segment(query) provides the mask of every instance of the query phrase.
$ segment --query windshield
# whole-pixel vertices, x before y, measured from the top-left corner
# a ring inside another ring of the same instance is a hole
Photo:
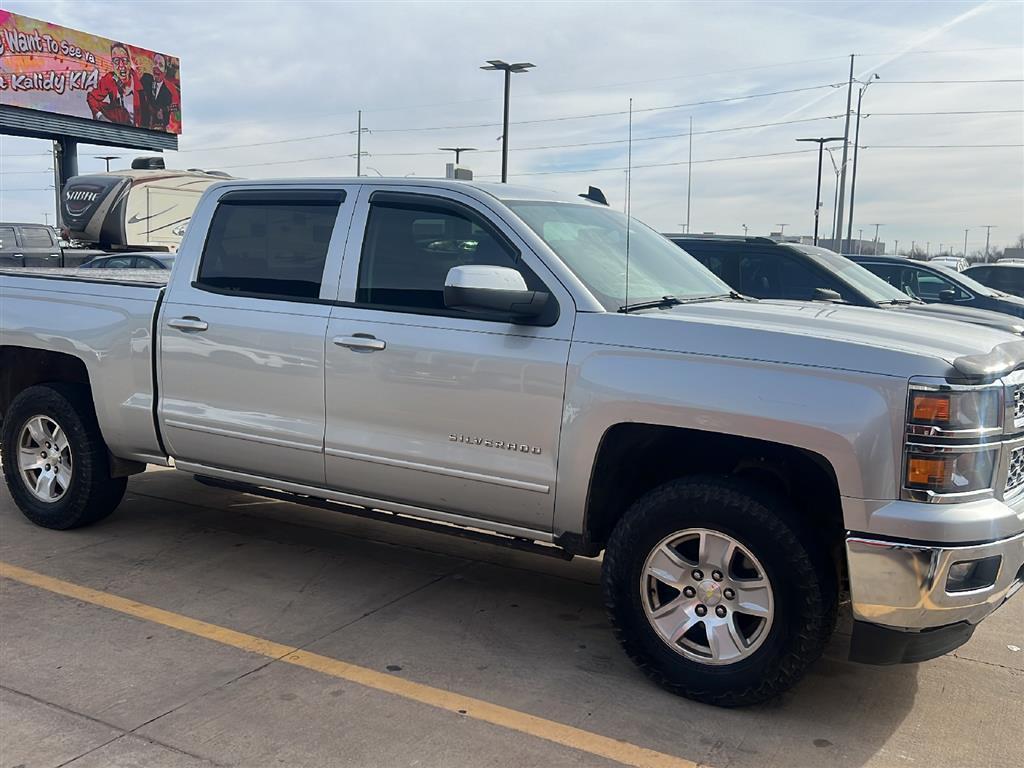
[[[917,302],[914,298],[896,288],[864,267],[830,250],[816,246],[800,245],[791,245],[797,249],[811,256],[820,262],[825,268],[834,273],[874,303],[905,302]]]
[[[661,235],[634,219],[629,222],[629,268],[628,303],[626,292],[626,216],[606,207],[584,204],[524,201],[510,201],[506,204],[547,244],[608,311],[616,311],[622,306],[671,296],[684,300],[731,294],[731,289],[697,261]]]

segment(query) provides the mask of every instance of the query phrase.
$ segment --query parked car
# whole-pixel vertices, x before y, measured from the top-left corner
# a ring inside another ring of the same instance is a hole
[[[937,303],[988,310],[1024,318],[1024,299],[987,287],[965,274],[931,262],[919,262],[883,257],[862,256],[851,258],[905,293],[929,303]]]
[[[963,274],[973,280],[996,291],[1024,298],[1024,262],[1016,261],[1002,261],[992,264],[983,264],[975,265],[965,270]]]
[[[959,272],[964,271],[970,264],[965,258],[954,256],[937,256],[930,259],[929,262],[936,265],[944,266]]]
[[[147,269],[170,270],[175,260],[175,254],[163,252],[141,252],[137,253],[109,254],[96,257],[81,265],[81,269]]]
[[[740,293],[762,299],[839,302],[852,305],[961,321],[1006,331],[1021,336],[1024,332],[1024,322],[1001,313],[944,304],[927,304],[900,291],[863,267],[827,249],[808,245],[778,242],[760,237],[689,235],[670,235],[670,239]]]
[[[835,625],[841,584],[852,595],[852,658],[873,663],[917,662],[953,650],[1022,585],[1024,566],[1024,343],[1008,333],[935,318],[820,302],[763,302],[743,297],[659,234],[599,203],[506,185],[440,180],[362,179],[228,181],[209,187],[198,204],[172,270],[64,276],[0,273],[0,400],[4,476],[14,502],[32,523],[59,530],[83,526],[110,515],[126,491],[126,476],[156,463],[252,493],[563,557],[603,555],[603,590],[619,640],[643,670],[668,690],[714,704],[738,705],[767,700],[792,685],[821,653]]]
[[[63,267],[62,255],[57,236],[52,227],[41,224],[17,223],[0,223],[0,267]]]

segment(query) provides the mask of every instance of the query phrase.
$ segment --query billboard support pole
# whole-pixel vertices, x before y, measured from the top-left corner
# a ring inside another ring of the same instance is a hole
[[[54,167],[54,179],[56,210],[56,221],[58,228],[63,226],[60,203],[63,186],[71,177],[78,175],[78,161],[77,150],[78,144],[76,140],[67,136],[61,136],[53,141]]]

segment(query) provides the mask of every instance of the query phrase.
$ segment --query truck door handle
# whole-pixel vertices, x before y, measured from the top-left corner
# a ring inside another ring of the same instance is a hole
[[[342,336],[334,337],[331,341],[336,345],[359,351],[378,351],[386,349],[386,342],[369,335],[357,335],[351,336]]]
[[[187,316],[185,317],[168,320],[167,324],[169,327],[178,329],[184,331],[206,331],[208,328],[208,323],[194,316]]]

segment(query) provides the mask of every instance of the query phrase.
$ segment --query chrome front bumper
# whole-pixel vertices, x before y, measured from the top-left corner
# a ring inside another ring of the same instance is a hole
[[[847,538],[846,545],[851,597],[855,620],[885,627],[914,632],[961,623],[976,625],[1024,585],[1024,532],[1008,538],[979,544],[966,545],[909,543],[854,536]],[[950,568],[957,563],[995,557],[1001,558],[994,582],[987,586],[969,591],[949,591],[948,586]]]

